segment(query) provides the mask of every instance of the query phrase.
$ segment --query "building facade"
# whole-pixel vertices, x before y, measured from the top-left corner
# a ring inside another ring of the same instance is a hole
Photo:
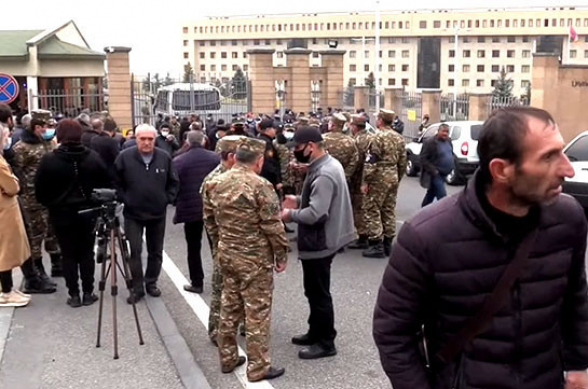
[[[506,70],[513,83],[513,94],[517,96],[526,95],[532,79],[532,58],[534,52],[555,52],[561,54],[563,64],[588,65],[588,7],[556,7],[558,8],[459,10],[381,12],[380,25],[380,51],[376,53],[375,44],[376,26],[375,13],[341,13],[249,16],[245,17],[211,17],[182,24],[183,64],[192,66],[197,81],[229,80],[239,67],[246,73],[250,70],[246,50],[261,48],[274,48],[274,66],[286,66],[285,52],[291,39],[296,39],[311,51],[310,66],[321,67],[321,51],[336,43],[338,49],[346,51],[344,58],[344,88],[349,85],[363,85],[371,72],[381,87],[404,87],[408,90],[439,88],[445,93],[491,93],[502,68]],[[577,42],[571,43],[569,37],[571,28],[578,34]]]

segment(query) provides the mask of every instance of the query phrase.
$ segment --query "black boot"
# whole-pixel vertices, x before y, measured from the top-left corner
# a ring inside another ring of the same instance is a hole
[[[383,243],[381,240],[377,240],[379,241],[370,241],[369,243],[370,247],[366,250],[362,252],[362,256],[364,257],[371,258],[385,258],[385,255]]]
[[[47,274],[44,268],[43,261],[42,257],[40,258],[35,258],[34,260],[34,264],[35,266],[38,270],[39,277],[45,282],[56,288],[57,284],[51,280],[51,279]]]
[[[63,277],[62,257],[61,254],[52,254],[50,255],[51,259],[51,276],[54,277]]]
[[[56,287],[44,281],[39,275],[34,265],[33,259],[30,258],[26,261],[25,261],[21,267],[21,269],[25,278],[24,285],[24,292],[30,294],[48,294],[56,292]]]
[[[353,242],[348,246],[346,246],[350,249],[359,249],[363,250],[368,249],[368,237],[365,235],[360,235],[358,239]]]
[[[386,257],[389,257],[391,253],[391,246],[393,239],[393,238],[388,237],[384,236],[383,242],[384,252]]]

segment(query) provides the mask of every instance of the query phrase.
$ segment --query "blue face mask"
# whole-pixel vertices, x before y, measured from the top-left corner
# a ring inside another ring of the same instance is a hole
[[[47,128],[45,132],[42,134],[42,138],[45,140],[50,140],[54,138],[55,134],[55,129],[49,128]]]

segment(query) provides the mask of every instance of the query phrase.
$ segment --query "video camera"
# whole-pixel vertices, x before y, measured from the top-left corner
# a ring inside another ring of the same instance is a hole
[[[116,190],[112,189],[94,189],[92,195],[92,201],[98,203],[102,204],[110,202],[115,202],[116,200]]]

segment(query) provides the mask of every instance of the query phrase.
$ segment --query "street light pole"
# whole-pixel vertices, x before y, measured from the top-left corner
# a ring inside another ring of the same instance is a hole
[[[454,99],[453,104],[454,120],[457,120],[457,105],[458,83],[459,66],[458,51],[458,41],[459,35],[458,37],[459,29],[456,24],[454,31],[454,48],[455,52],[454,65],[455,69],[454,70],[455,75],[454,88]]]
[[[376,60],[375,77],[375,91],[376,95],[375,100],[376,107],[375,108],[375,113],[379,112],[380,108],[380,69],[379,69],[381,61],[380,56],[380,1],[376,0],[376,19],[375,42],[375,56]]]
[[[373,38],[367,38],[367,40],[364,34],[361,39],[357,39],[353,38],[349,40],[356,42],[361,41],[362,43],[362,50],[360,54],[362,59],[362,65],[361,73],[362,77],[360,77],[360,81],[358,85],[361,86],[365,86],[365,65],[366,61],[365,60],[365,56],[366,42],[369,41],[373,40]]]

